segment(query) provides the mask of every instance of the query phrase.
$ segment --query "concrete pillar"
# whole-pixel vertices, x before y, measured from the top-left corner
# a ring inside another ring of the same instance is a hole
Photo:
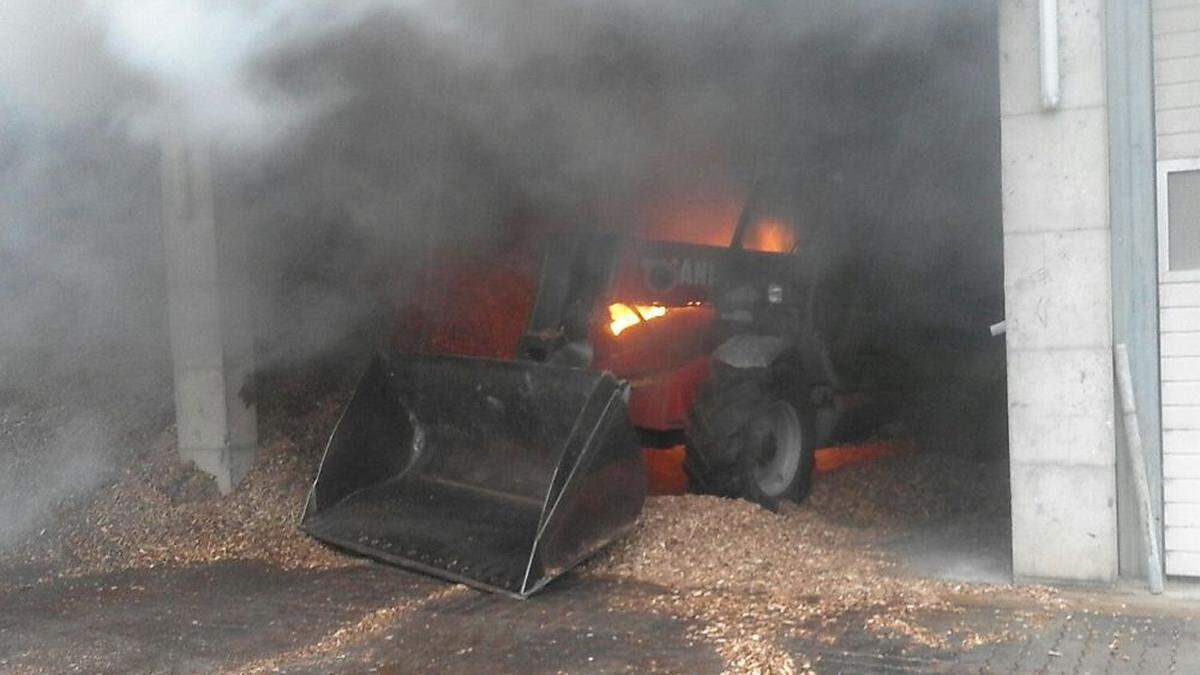
[[[180,457],[213,476],[222,493],[229,493],[250,467],[257,447],[257,422],[254,406],[240,395],[253,370],[253,342],[245,233],[238,227],[218,227],[209,157],[204,143],[190,136],[182,123],[164,135],[162,166],[164,220],[163,229],[169,288],[169,317],[173,364],[177,432]]]
[[[1105,67],[1105,0],[1058,0],[1062,103],[1054,110],[1043,110],[1040,81],[1038,0],[1001,0],[999,15],[1003,198],[1014,575],[1020,578],[1106,582],[1117,575],[1117,534],[1111,313],[1108,142]]]

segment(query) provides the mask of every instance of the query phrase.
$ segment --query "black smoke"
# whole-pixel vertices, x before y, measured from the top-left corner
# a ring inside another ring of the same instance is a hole
[[[170,413],[170,370],[161,228],[159,139],[179,106],[213,155],[220,224],[249,231],[260,366],[301,362],[352,335],[379,336],[388,311],[409,291],[396,281],[438,242],[485,254],[514,238],[513,224],[525,221],[646,233],[646,212],[665,198],[715,188],[742,195],[767,175],[833,256],[846,256],[903,292],[882,304],[914,331],[984,323],[1001,311],[994,3],[939,0],[833,2],[805,1],[379,0],[321,1],[7,0],[0,9],[0,384],[12,415],[61,405],[88,420],[82,445],[61,440],[59,416],[47,416],[41,451],[28,438],[0,450],[18,456],[60,456],[64,442],[87,460],[87,471],[58,471],[59,462],[25,461],[23,471],[55,493],[94,483],[106,463],[94,461],[133,419]]]

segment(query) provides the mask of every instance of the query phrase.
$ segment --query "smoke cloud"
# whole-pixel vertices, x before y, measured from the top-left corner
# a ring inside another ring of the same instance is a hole
[[[6,0],[0,7],[0,383],[6,401],[54,400],[88,422],[44,425],[47,433],[0,446],[0,455],[45,457],[25,464],[54,495],[85,488],[106,471],[100,448],[133,422],[169,412],[171,405],[162,246],[158,140],[166,126],[187,125],[213,150],[220,223],[250,232],[260,365],[301,361],[376,323],[405,296],[396,277],[437,240],[481,257],[527,235],[530,223],[651,233],[663,203],[691,203],[717,191],[739,198],[762,176],[781,176],[794,208],[819,228],[837,230],[841,248],[869,242],[875,263],[905,284],[936,276],[956,286],[953,305],[999,306],[998,174],[992,3],[951,1],[771,2],[594,0],[503,2],[491,0]],[[87,459],[84,470],[59,468],[61,447]],[[32,512],[0,526],[0,531],[27,529],[38,521]]]

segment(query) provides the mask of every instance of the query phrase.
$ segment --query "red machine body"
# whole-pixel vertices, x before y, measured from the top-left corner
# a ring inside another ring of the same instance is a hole
[[[595,369],[609,372],[630,383],[629,413],[634,426],[655,431],[682,430],[697,392],[709,375],[711,353],[716,336],[715,312],[708,306],[694,305],[668,309],[667,315],[634,324],[614,335],[608,321],[596,322],[593,341],[596,351]]]

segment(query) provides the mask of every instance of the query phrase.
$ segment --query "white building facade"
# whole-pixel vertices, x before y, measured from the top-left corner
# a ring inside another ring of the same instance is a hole
[[[1014,574],[1019,578],[1099,582],[1146,574],[1148,561],[1114,377],[1114,346],[1128,346],[1154,522],[1167,575],[1200,578],[1200,0],[1001,0],[999,8],[1002,158]]]

